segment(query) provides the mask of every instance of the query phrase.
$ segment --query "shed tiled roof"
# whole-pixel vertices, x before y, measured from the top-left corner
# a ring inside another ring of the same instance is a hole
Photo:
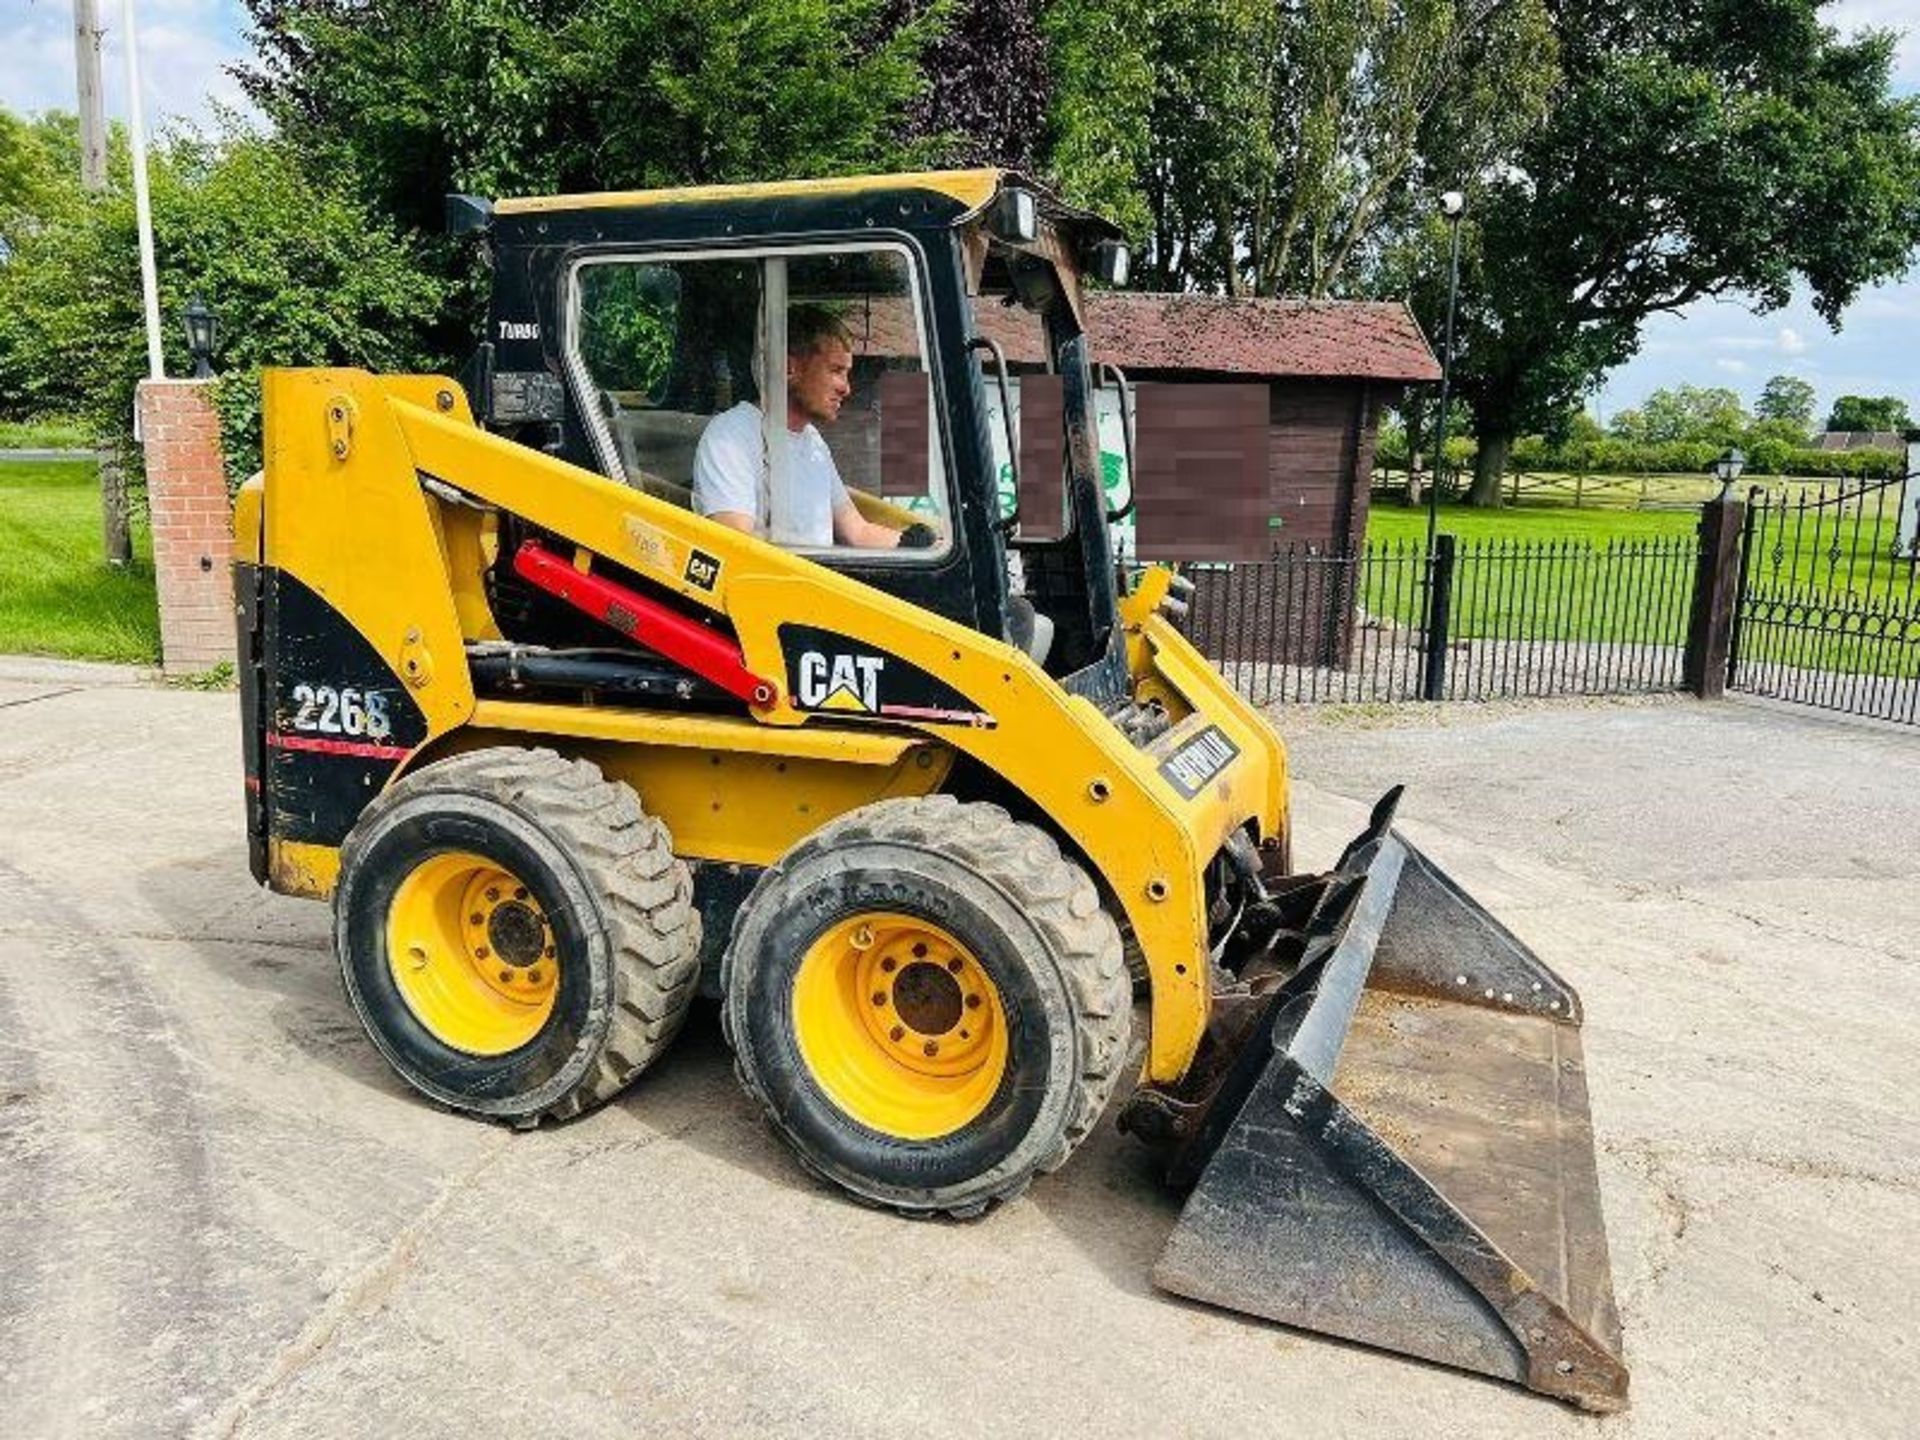
[[[1404,304],[1397,302],[1312,301],[1122,292],[1089,292],[1087,321],[1094,359],[1118,364],[1134,378],[1162,373],[1373,380],[1390,383],[1438,382],[1441,369],[1420,327]],[[1044,364],[1042,325],[1032,313],[983,298],[974,307],[981,332],[1001,346],[1011,364]],[[849,314],[862,354],[918,354],[911,313],[897,301],[880,300]]]
[[[1403,383],[1439,381],[1441,369],[1420,327],[1404,304],[1397,302],[1313,301],[1123,292],[1089,292],[1087,324],[1096,358],[1139,372],[1191,372],[1220,375],[1347,378]],[[1040,363],[1039,332],[1030,315],[985,303],[979,307],[983,328],[1006,349],[1011,362]]]
[[[1863,450],[1884,450],[1898,453],[1905,449],[1904,436],[1899,432],[1852,432],[1828,431],[1817,437],[1817,449],[1828,452],[1847,452]]]
[[[1096,352],[1125,367],[1292,377],[1361,378],[1397,382],[1439,381],[1440,367],[1421,329],[1405,305],[1397,302],[1306,301],[1161,294],[1102,293],[1091,296],[1088,325],[1095,338]]]

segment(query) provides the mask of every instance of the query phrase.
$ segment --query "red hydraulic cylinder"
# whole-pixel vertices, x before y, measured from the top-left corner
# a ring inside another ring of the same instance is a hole
[[[627,587],[577,568],[531,540],[515,552],[514,569],[524,579],[755,707],[766,708],[778,701],[778,685],[749,671],[737,642]]]

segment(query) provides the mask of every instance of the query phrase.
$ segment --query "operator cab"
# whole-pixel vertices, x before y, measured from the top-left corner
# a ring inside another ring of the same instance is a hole
[[[1106,223],[1061,205],[1015,175],[981,171],[484,203],[453,197],[453,229],[484,231],[494,279],[487,338],[467,375],[478,417],[492,428],[680,507],[706,514],[750,504],[753,532],[906,601],[1022,647],[1055,675],[1102,693],[1125,681],[1079,284],[1085,264],[1109,280],[1124,279],[1125,249]],[[847,354],[838,406],[810,402],[796,346],[823,328]],[[1021,435],[1007,355],[988,335],[1020,335],[1034,430]],[[822,496],[851,504],[859,523],[821,530]],[[533,606],[520,622],[537,628],[568,623]]]

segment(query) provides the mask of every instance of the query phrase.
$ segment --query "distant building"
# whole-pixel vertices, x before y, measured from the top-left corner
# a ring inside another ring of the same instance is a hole
[[[1873,450],[1903,453],[1906,446],[1905,436],[1900,432],[1877,432],[1827,431],[1816,438],[1816,449],[1825,452],[1845,452]]]

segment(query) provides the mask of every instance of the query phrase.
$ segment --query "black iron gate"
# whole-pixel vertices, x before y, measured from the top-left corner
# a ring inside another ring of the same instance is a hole
[[[1904,478],[1785,491],[1750,490],[1741,546],[1741,572],[1727,672],[1729,689],[1898,723],[1920,723],[1920,481]]]

